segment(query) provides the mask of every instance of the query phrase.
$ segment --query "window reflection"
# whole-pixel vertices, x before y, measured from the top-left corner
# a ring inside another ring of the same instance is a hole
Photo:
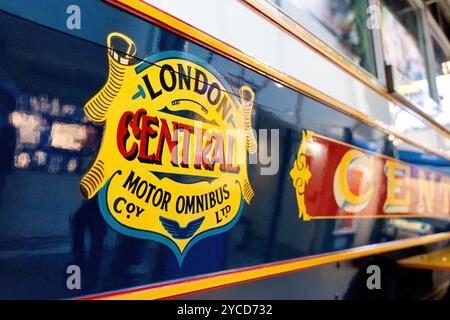
[[[381,25],[382,29],[383,46],[386,63],[393,67],[395,87],[396,91],[406,96],[417,96],[429,92],[426,69],[424,47],[419,22],[418,11],[406,1],[390,0],[382,0],[382,21]]]
[[[366,1],[338,0],[317,0],[313,1],[297,0],[270,0],[283,10],[292,18],[318,37],[324,42],[345,55],[351,60],[373,74],[376,74],[375,67],[375,61],[372,43],[372,36],[370,31],[366,25],[367,14],[366,12],[368,5]]]
[[[61,104],[58,98],[50,98],[45,95],[38,96],[23,94],[17,98],[15,111],[10,114],[9,121],[16,131],[16,141],[14,149],[13,167],[20,169],[35,169],[57,174],[62,173],[81,173],[86,170],[89,163],[89,156],[94,149],[99,129],[88,123],[81,107],[70,104]]]
[[[432,41],[434,56],[434,61],[435,63],[434,67],[436,76],[436,82],[441,106],[440,111],[438,116],[441,118],[441,123],[442,123],[450,128],[450,96],[449,92],[450,84],[450,57],[445,54],[444,50],[436,39],[432,36]]]

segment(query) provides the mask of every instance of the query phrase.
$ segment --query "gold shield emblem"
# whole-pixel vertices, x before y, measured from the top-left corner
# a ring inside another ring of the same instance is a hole
[[[108,36],[109,75],[106,84],[83,108],[90,121],[104,125],[103,140],[96,159],[90,170],[81,180],[81,191],[88,199],[97,194],[102,214],[108,224],[117,231],[130,236],[158,241],[171,248],[181,263],[188,249],[200,239],[229,230],[238,220],[245,203],[249,204],[254,194],[247,176],[247,150],[252,153],[256,152],[257,146],[251,125],[251,112],[253,107],[254,93],[250,87],[242,86],[236,93],[220,74],[203,61],[192,55],[176,51],[163,52],[140,61],[135,58],[137,48],[131,39],[122,34],[113,33]]]

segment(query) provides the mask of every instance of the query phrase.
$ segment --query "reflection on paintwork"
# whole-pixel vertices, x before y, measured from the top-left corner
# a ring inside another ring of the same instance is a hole
[[[15,129],[16,139],[10,139],[9,143],[14,144],[14,167],[22,169],[28,169],[41,170],[53,173],[65,173],[83,172],[88,164],[88,155],[94,147],[98,132],[97,128],[88,124],[85,116],[82,112],[82,108],[71,104],[61,104],[59,99],[55,97],[50,99],[47,95],[36,96],[24,93],[16,98],[16,110],[9,114],[9,122]]]
[[[44,129],[46,124],[45,120],[37,115],[29,115],[25,113],[17,112],[13,112],[11,115],[11,122],[13,126],[17,128],[18,132],[18,143],[21,144],[37,145],[39,142],[41,137],[41,133]]]
[[[419,235],[423,235],[432,233],[433,232],[433,228],[431,224],[420,221],[414,220],[410,220],[401,218],[397,218],[395,219],[389,219],[388,223],[386,225],[387,228],[390,227],[394,229],[400,230],[408,232]]]
[[[57,122],[55,121],[52,125],[50,137],[50,145],[55,148],[59,148],[67,150],[79,151],[83,148],[85,144],[88,139],[88,131],[86,126],[79,125],[75,124],[68,124]]]

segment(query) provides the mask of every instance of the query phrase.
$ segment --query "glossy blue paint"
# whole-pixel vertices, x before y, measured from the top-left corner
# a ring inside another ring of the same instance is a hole
[[[66,298],[159,282],[301,257],[398,239],[406,236],[385,220],[362,219],[356,221],[354,233],[337,234],[338,220],[323,220],[305,221],[298,219],[295,192],[289,177],[301,140],[301,130],[308,129],[337,140],[390,156],[397,156],[406,161],[415,162],[416,157],[406,157],[391,143],[386,134],[341,113],[307,96],[283,86],[224,57],[107,4],[101,2],[54,0],[43,5],[26,1],[4,2],[0,4],[0,24],[5,32],[0,33],[0,134],[1,147],[0,162],[0,298]],[[245,206],[236,225],[225,233],[206,238],[194,244],[181,265],[171,250],[158,242],[130,237],[111,229],[103,219],[96,199],[84,201],[79,192],[79,181],[95,157],[99,147],[102,127],[89,125],[83,118],[82,107],[104,84],[108,73],[106,38],[111,31],[124,33],[135,41],[140,59],[170,50],[182,51],[206,62],[230,84],[230,93],[236,95],[243,84],[249,85],[255,91],[255,109],[253,124],[256,129],[279,129],[280,167],[276,175],[266,176],[260,174],[261,164],[249,166],[249,176],[256,195],[250,204]],[[80,125],[90,132],[91,140],[79,150],[67,150],[51,144],[52,128],[56,123]],[[66,31],[62,12],[71,3],[77,3],[82,7],[84,24],[81,30]],[[12,114],[17,112],[32,117],[25,122],[27,126],[35,125],[34,133],[40,132],[35,142],[21,141],[20,129],[11,123]],[[78,291],[66,289],[66,267],[71,264],[79,264],[82,270],[82,289]],[[35,107],[44,104],[45,96],[50,100],[57,97],[61,105],[73,106],[73,113],[58,114]],[[448,222],[429,219],[421,219],[433,228],[433,232],[449,230]],[[14,166],[22,154],[29,154],[29,163],[24,169]],[[36,151],[45,152],[48,162],[40,165]],[[74,159],[78,162],[76,170],[68,170],[69,162]],[[438,159],[428,166],[447,164]],[[331,279],[335,276],[326,270],[326,275]],[[323,286],[317,290],[330,290]],[[412,232],[407,237],[418,236]]]

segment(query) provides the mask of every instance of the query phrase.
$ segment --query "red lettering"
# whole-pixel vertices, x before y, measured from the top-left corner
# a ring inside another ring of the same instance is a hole
[[[235,138],[232,136],[227,136],[225,141],[221,131],[212,129],[208,130],[188,124],[172,121],[168,122],[166,119],[148,115],[145,109],[140,109],[135,113],[128,111],[123,113],[119,121],[117,129],[116,141],[119,152],[126,159],[132,162],[136,157],[140,163],[162,164],[164,150],[166,147],[171,154],[171,164],[176,167],[180,165],[184,168],[190,167],[190,156],[194,151],[194,161],[193,168],[200,170],[202,169],[213,171],[216,163],[220,165],[221,172],[239,173],[239,165],[233,166],[235,147]],[[181,164],[178,160],[178,145],[180,133],[183,133],[183,140],[181,154]],[[158,139],[156,146],[153,151],[149,149],[151,139]],[[129,141],[130,137],[136,140]]]

